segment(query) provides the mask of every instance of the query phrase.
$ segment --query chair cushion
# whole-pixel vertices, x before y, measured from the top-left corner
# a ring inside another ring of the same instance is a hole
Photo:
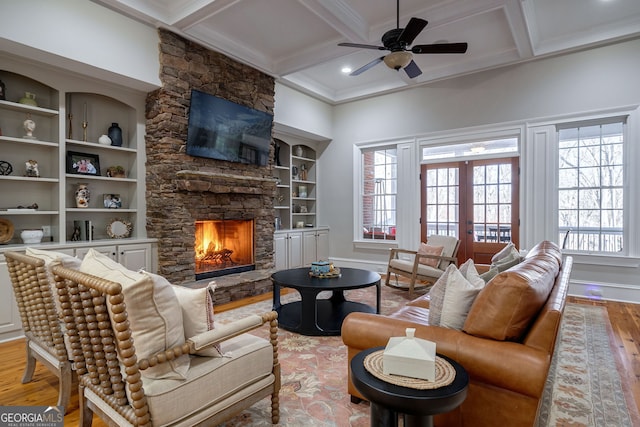
[[[273,349],[268,341],[250,334],[243,334],[220,344],[226,357],[203,357],[195,356],[191,358],[191,365],[187,372],[186,381],[179,381],[143,378],[143,384],[152,419],[154,425],[165,425],[175,420],[179,420],[234,394],[245,389],[251,389],[257,381],[264,385],[271,383],[275,380],[271,375],[273,367]],[[240,399],[246,395],[240,394]]]
[[[418,264],[417,274],[423,276],[435,278],[439,278],[443,274],[443,270],[422,264]],[[413,261],[398,259],[393,259],[389,262],[389,266],[396,269],[401,270],[409,274],[411,274],[413,270],[414,263]]]
[[[439,235],[432,235],[427,238],[427,244],[434,246],[443,246],[444,248],[441,256],[449,257],[453,256],[454,251],[459,241],[456,237]],[[443,271],[451,262],[442,260],[438,265]]]
[[[445,246],[433,246],[423,243],[421,243],[419,248],[416,254],[423,255],[431,255],[442,256],[443,251]],[[419,258],[418,262],[421,264],[433,267],[437,267],[440,261],[439,259],[431,258]]]
[[[117,262],[95,250],[91,248],[85,256],[80,267],[80,271],[100,277],[121,284],[125,299],[130,326],[138,358],[146,358],[158,352],[180,345],[185,342],[181,307],[169,282],[165,280],[154,280],[150,275],[129,270]],[[182,355],[169,363],[147,369],[141,372],[144,377],[159,378],[184,379],[189,366],[189,355]]]
[[[212,281],[207,287],[195,289],[177,285],[172,285],[173,289],[180,304],[182,312],[185,340],[207,331],[214,329],[214,309],[212,295],[215,286]],[[220,349],[217,346],[197,351],[195,354],[202,356],[217,357],[221,357]],[[149,273],[152,277],[157,275]]]

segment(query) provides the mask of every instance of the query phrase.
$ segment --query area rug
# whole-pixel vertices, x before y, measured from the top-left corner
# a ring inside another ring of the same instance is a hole
[[[632,423],[622,390],[621,382],[609,344],[607,332],[608,319],[605,308],[574,304],[567,304],[556,353],[545,390],[537,427],[554,426],[602,426],[631,427]],[[369,425],[369,403],[352,404],[347,391],[347,351],[340,337],[309,337],[279,329],[279,355],[282,371],[282,387],[280,393],[281,426],[317,426],[356,427]],[[257,426],[270,426],[270,399],[264,399],[226,423],[224,427]],[[271,310],[271,301],[263,301],[215,315],[215,321],[224,323],[251,313],[259,313]],[[383,314],[391,313],[408,301],[408,292],[383,286],[381,310]],[[346,298],[375,305],[375,287],[346,292]],[[297,299],[297,292],[283,296],[283,301]],[[266,338],[268,333],[265,327],[254,334]]]

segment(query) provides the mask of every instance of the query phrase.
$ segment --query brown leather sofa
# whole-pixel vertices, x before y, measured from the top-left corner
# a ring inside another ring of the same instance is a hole
[[[358,352],[368,348],[386,345],[391,336],[404,336],[406,327],[416,328],[415,336],[435,342],[438,353],[452,358],[464,366],[470,377],[467,399],[455,411],[435,416],[435,426],[532,426],[535,421],[550,365],[564,309],[572,263],[571,257],[566,257],[563,262],[560,248],[555,243],[544,241],[534,247],[521,263],[497,275],[482,289],[473,303],[462,330],[455,330],[429,324],[429,299],[426,294],[411,301],[391,315],[380,315],[365,313],[353,313],[347,316],[342,327],[343,342],[348,348],[349,363]],[[355,403],[363,398],[354,387],[349,376],[348,391]]]

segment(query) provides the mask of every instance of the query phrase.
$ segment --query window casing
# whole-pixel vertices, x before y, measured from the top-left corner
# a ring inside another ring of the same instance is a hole
[[[588,253],[626,253],[625,232],[625,201],[627,190],[625,186],[625,148],[626,118],[617,117],[582,123],[557,126],[558,194],[558,242],[564,242],[564,249]]]
[[[365,240],[395,240],[397,228],[396,213],[398,172],[397,167],[397,148],[393,147],[385,147],[363,148],[361,152],[361,168],[362,172],[361,183],[361,209],[362,233],[361,238]]]

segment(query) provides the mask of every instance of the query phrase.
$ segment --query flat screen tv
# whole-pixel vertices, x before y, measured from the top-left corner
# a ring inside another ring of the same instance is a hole
[[[196,90],[192,90],[188,124],[186,151],[188,155],[263,166],[268,164],[273,122],[272,115]]]

